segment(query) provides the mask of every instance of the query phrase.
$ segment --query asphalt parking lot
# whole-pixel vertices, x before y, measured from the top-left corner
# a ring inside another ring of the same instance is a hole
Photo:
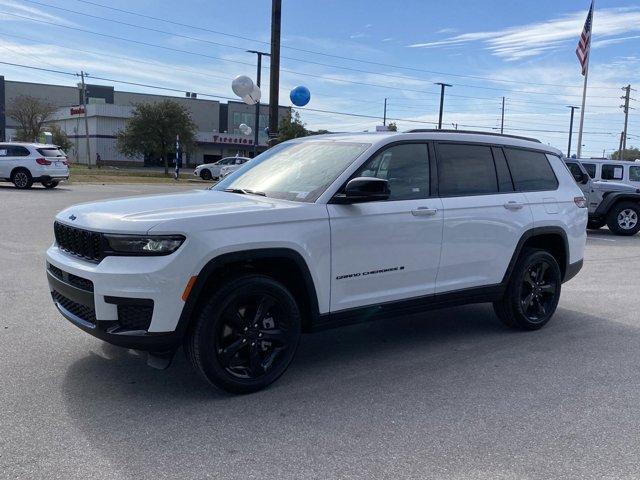
[[[149,369],[142,355],[101,343],[64,320],[53,307],[46,284],[43,255],[52,238],[52,218],[57,211],[71,204],[104,198],[181,189],[183,185],[67,185],[55,190],[19,191],[8,185],[0,187],[0,478],[54,478],[67,479],[172,478],[259,479],[410,478],[459,479],[640,478],[640,237],[615,237],[605,229],[589,235],[584,270],[564,288],[559,310],[549,326],[535,333],[512,332],[501,325],[488,305],[469,306],[412,317],[365,324],[304,336],[292,367],[269,389],[249,396],[231,396],[211,389],[190,369],[181,352],[167,372]]]

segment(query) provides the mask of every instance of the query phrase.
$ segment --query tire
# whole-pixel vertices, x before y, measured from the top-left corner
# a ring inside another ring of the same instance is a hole
[[[47,182],[42,182],[43,187],[46,189],[52,189],[56,188],[59,184],[59,181],[51,181]]]
[[[544,326],[551,318],[555,312],[560,297],[562,280],[560,267],[554,257],[545,250],[535,249],[526,249],[522,253],[511,275],[504,297],[499,301],[493,304],[495,312],[504,324],[510,327],[525,330],[536,330]]]
[[[592,230],[597,230],[602,228],[606,223],[605,221],[601,220],[589,220],[587,224],[587,229]]]
[[[269,277],[255,274],[248,274],[229,280],[209,297],[197,315],[185,341],[185,351],[189,360],[197,371],[214,386],[235,394],[251,393],[265,388],[283,374],[293,359],[301,334],[301,317],[297,303],[285,286]]]
[[[19,189],[28,189],[32,187],[33,181],[32,177],[30,173],[27,169],[21,168],[14,171],[11,176],[11,180],[15,187]]]
[[[203,169],[200,173],[200,177],[204,180],[210,180],[212,179],[212,175],[209,169]]]
[[[618,235],[629,236],[634,235],[640,231],[640,206],[638,203],[628,202],[620,202],[611,209],[607,217],[607,225],[611,231]]]

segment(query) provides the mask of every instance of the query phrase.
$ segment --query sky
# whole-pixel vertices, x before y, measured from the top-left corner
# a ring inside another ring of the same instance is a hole
[[[445,128],[499,131],[503,96],[505,100],[504,133],[531,136],[567,151],[570,105],[581,106],[583,77],[574,51],[589,8],[588,0],[536,1],[461,0],[439,1],[283,0],[280,103],[290,106],[289,91],[300,84],[311,90],[311,102],[299,111],[307,128],[337,131],[371,131],[382,122],[384,99],[388,98],[387,117],[402,129],[433,128],[438,116],[439,88],[435,82],[452,84],[446,91],[443,123]],[[230,81],[241,73],[256,79],[255,55],[245,50],[269,51],[271,3],[267,0],[181,0],[0,0],[0,61],[72,73],[89,71],[89,83],[115,86],[116,90],[149,92],[183,96],[185,91],[198,92],[200,98],[234,98]],[[588,94],[584,122],[583,156],[601,156],[617,149],[625,117],[620,107],[623,85],[640,86],[640,2],[598,0],[595,8]],[[0,74],[9,80],[75,85],[78,79],[74,76],[0,64]],[[640,111],[630,110],[628,145],[640,145]],[[268,100],[269,61],[263,61],[263,100]],[[576,151],[579,111],[574,126],[572,152]],[[634,99],[630,106],[640,107]]]

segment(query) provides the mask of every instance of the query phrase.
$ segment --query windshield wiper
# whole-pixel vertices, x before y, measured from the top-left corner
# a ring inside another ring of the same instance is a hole
[[[266,198],[266,194],[263,192],[246,189],[234,188],[227,188],[223,190],[226,192],[241,194],[249,194],[254,195],[265,196]]]

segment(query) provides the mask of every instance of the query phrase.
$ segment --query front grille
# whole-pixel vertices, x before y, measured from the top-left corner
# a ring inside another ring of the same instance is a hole
[[[96,322],[95,311],[93,308],[77,303],[56,291],[52,291],[52,296],[54,301],[59,303],[62,307],[81,319],[95,325]]]
[[[96,262],[101,261],[104,256],[103,249],[103,234],[73,227],[58,222],[54,222],[54,229],[55,237],[59,248],[74,255]]]
[[[83,290],[93,292],[94,290],[94,286],[92,281],[69,273],[65,272],[59,268],[49,263],[48,267],[49,271],[57,278],[62,281]]]
[[[134,305],[122,304],[117,306],[118,314],[118,322],[121,328],[127,330],[148,330],[151,322],[153,310],[153,302],[147,305]]]

